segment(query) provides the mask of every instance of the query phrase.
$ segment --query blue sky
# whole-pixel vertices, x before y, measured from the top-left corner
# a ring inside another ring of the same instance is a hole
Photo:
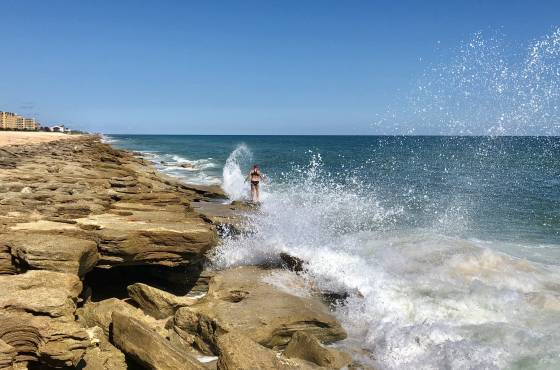
[[[525,43],[548,33],[559,24],[560,1],[171,1],[150,1],[0,0],[0,40],[2,47],[0,89],[0,110],[9,110],[35,116],[45,123],[66,123],[76,128],[113,133],[256,134],[381,134],[384,128],[370,124],[397,96],[407,90],[435,57],[435,50],[452,49],[477,31],[500,30],[514,43]]]

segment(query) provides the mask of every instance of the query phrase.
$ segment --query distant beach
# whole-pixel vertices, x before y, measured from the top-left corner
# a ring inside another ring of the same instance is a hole
[[[16,131],[0,131],[0,147],[10,145],[18,145],[33,144],[49,142],[57,140],[66,139],[76,138],[82,135],[68,135],[60,133],[48,132],[38,132]]]

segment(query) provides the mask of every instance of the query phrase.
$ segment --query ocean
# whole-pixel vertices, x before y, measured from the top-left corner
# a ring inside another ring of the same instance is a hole
[[[484,136],[223,136],[125,135],[108,135],[106,140],[116,146],[141,153],[162,171],[190,183],[222,185],[232,200],[247,199],[249,190],[243,179],[252,164],[257,163],[268,179],[262,186],[262,207],[249,219],[254,233],[247,237],[225,239],[212,257],[212,266],[220,268],[277,261],[282,251],[306,260],[306,279],[315,287],[327,292],[346,295],[332,308],[350,335],[341,345],[357,359],[381,369],[560,369],[560,137]]]

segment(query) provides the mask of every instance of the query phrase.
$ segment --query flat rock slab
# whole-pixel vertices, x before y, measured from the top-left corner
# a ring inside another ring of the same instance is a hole
[[[37,221],[25,222],[19,223],[11,227],[10,226],[10,230],[33,231],[65,231],[80,230],[76,225],[64,223],[45,220],[39,220]]]
[[[83,276],[93,268],[99,259],[99,255],[97,249],[97,245],[94,241],[81,239],[55,234],[31,233],[21,233],[4,234],[2,243],[9,249],[16,262],[24,268],[65,272]]]
[[[76,300],[82,289],[82,284],[77,275],[50,271],[32,270],[23,274],[15,275],[6,275],[0,276],[0,309],[10,311],[31,312],[40,315],[47,315],[51,317],[61,317],[63,316],[72,318],[76,307]]]
[[[212,319],[225,331],[239,333],[267,347],[283,347],[289,342],[294,332],[303,331],[311,334],[324,343],[329,343],[346,338],[346,333],[322,301],[316,297],[297,296],[266,282],[266,278],[270,276],[272,271],[250,266],[227,270],[217,273],[210,281],[208,294],[197,304],[188,309],[192,312],[197,312]],[[177,315],[188,314],[186,309],[180,309],[176,314],[176,322],[181,322]]]
[[[183,212],[132,211],[125,215],[111,213],[92,215],[87,218],[77,219],[79,225],[97,228],[100,240],[99,249],[101,256],[99,266],[155,264],[166,266],[173,266],[186,265],[202,259],[205,252],[217,244],[217,237],[213,227],[198,217],[186,217]]]

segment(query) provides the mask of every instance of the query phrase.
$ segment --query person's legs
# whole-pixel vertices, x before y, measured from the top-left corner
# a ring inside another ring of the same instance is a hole
[[[260,184],[258,184],[255,186],[256,190],[256,201],[254,202],[260,202]]]
[[[257,194],[257,187],[252,181],[251,184],[251,196],[252,202],[256,202]]]

